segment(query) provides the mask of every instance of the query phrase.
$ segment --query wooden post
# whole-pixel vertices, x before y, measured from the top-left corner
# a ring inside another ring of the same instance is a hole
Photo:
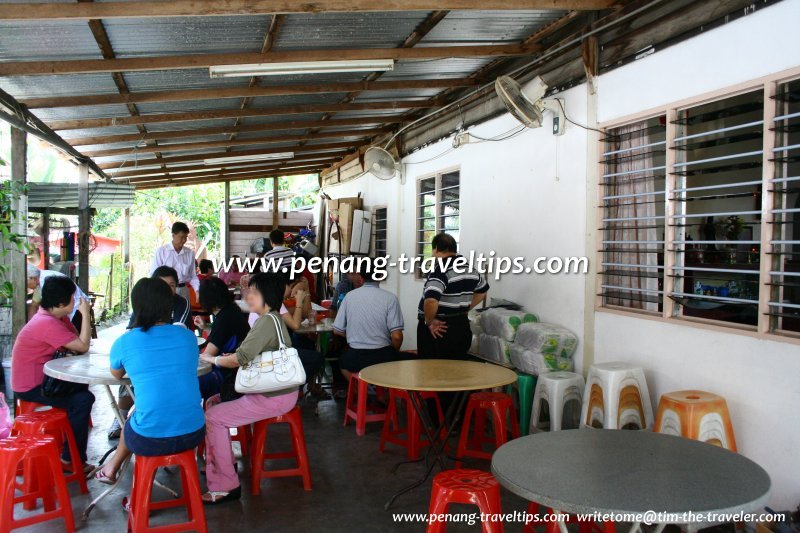
[[[224,199],[221,214],[221,236],[222,244],[221,248],[222,252],[222,261],[227,260],[231,253],[230,246],[230,181],[224,181]]]
[[[125,275],[121,292],[120,306],[123,311],[129,310],[129,297],[132,275],[130,259],[130,208],[125,208],[123,218],[123,238],[122,261],[122,267]]]
[[[43,213],[42,226],[42,244],[43,264],[43,268],[46,270],[50,268],[50,260],[49,256],[50,246],[49,236],[50,230],[50,210],[46,208]]]
[[[79,247],[78,266],[79,271],[78,280],[78,285],[88,296],[89,290],[89,255],[91,215],[88,203],[88,180],[89,168],[87,163],[81,163],[79,166],[78,201],[79,213],[79,228],[78,243]]]
[[[273,213],[272,230],[277,229],[279,225],[279,219],[278,208],[279,204],[278,200],[279,190],[279,179],[277,176],[273,178],[273,198],[272,207]]]
[[[11,267],[9,280],[12,284],[14,297],[12,299],[12,335],[14,339],[27,321],[26,289],[27,279],[27,267],[26,254],[20,251],[6,243],[10,250],[8,258]],[[21,189],[26,182],[27,174],[27,133],[23,130],[11,127],[11,175],[12,187]],[[11,228],[13,233],[25,234],[27,223],[27,195],[22,194],[12,201],[11,210],[12,223]]]

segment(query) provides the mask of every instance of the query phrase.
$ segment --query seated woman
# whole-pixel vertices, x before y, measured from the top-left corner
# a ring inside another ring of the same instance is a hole
[[[206,475],[209,492],[203,495],[203,500],[209,505],[239,499],[241,495],[241,486],[234,467],[234,460],[231,448],[229,428],[242,426],[284,414],[291,410],[297,402],[297,386],[271,393],[259,394],[244,394],[241,398],[210,407],[206,412]],[[279,334],[269,314],[279,317],[278,312],[281,306],[285,290],[285,278],[278,274],[259,273],[251,278],[247,301],[251,310],[260,316],[235,353],[213,356],[202,354],[200,358],[223,368],[235,369],[253,360],[259,353],[280,349]],[[292,344],[284,323],[279,321],[282,336],[288,347]]]
[[[136,405],[125,426],[114,456],[95,476],[103,483],[113,483],[120,467],[131,453],[143,456],[159,456],[179,453],[197,447],[202,441],[206,432],[197,377],[198,352],[195,336],[185,328],[171,324],[173,292],[163,280],[155,278],[143,278],[136,283],[131,294],[132,305],[136,318],[135,326],[115,341],[110,352],[111,374],[118,379],[127,374],[136,390]]]
[[[213,277],[200,282],[199,302],[203,308],[213,316],[210,331],[203,354],[213,357],[223,353],[230,353],[235,351],[250,331],[250,326],[238,305],[234,302],[232,294],[221,279]],[[236,398],[234,387],[236,372],[232,369],[216,367],[211,372],[200,377],[200,384],[201,396],[205,400],[221,392],[221,401],[227,401]],[[204,318],[197,316],[194,324],[201,329],[205,328]]]
[[[52,359],[57,350],[62,349],[78,352],[85,352],[90,348],[91,326],[89,320],[83,320],[79,335],[69,318],[75,306],[73,295],[76,291],[76,283],[64,276],[50,276],[42,284],[40,306],[28,323],[21,329],[13,345],[11,383],[14,395],[18,399],[65,409],[71,426],[85,471],[90,472],[94,467],[85,463],[91,411],[95,398],[86,386],[75,385],[73,392],[62,396],[45,397],[42,392],[42,383],[44,379],[44,365]],[[78,309],[84,317],[90,317],[90,307],[87,299],[81,299]],[[71,463],[68,447],[64,446],[62,462]]]

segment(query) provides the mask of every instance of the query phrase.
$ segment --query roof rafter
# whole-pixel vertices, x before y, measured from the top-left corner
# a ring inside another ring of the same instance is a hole
[[[175,181],[180,181],[206,179],[223,176],[235,176],[252,178],[256,178],[266,174],[281,171],[304,169],[312,169],[324,168],[327,164],[318,162],[301,165],[285,165],[275,166],[259,170],[249,170],[245,171],[233,170],[221,170],[205,172],[200,172],[188,174],[170,174],[171,179]],[[129,184],[148,183],[165,179],[165,174],[150,176],[116,180],[115,181]]]
[[[317,168],[309,168],[305,170],[295,171],[283,171],[264,175],[252,176],[247,176],[237,175],[229,176],[223,175],[210,178],[202,178],[195,180],[178,180],[174,178],[170,178],[166,180],[136,185],[137,190],[160,188],[172,186],[183,186],[222,183],[232,181],[238,181],[264,178],[264,179],[306,174],[317,174],[326,167],[322,166]]]

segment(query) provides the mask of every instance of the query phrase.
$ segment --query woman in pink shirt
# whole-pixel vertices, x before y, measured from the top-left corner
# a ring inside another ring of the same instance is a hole
[[[83,320],[80,335],[68,319],[75,305],[73,296],[77,288],[73,281],[63,276],[51,276],[46,279],[42,287],[40,308],[19,333],[12,349],[12,369],[11,382],[15,397],[22,400],[48,405],[66,410],[75,438],[80,457],[86,472],[94,468],[86,463],[86,455],[91,409],[95,398],[85,385],[64,396],[43,396],[44,364],[51,360],[58,348],[76,352],[87,352],[90,346],[91,327],[89,320]],[[78,309],[85,318],[91,314],[88,300],[81,299]],[[62,462],[70,463],[69,451],[65,445],[62,455]]]

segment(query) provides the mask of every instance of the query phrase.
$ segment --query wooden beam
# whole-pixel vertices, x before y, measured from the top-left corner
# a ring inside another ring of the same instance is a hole
[[[171,186],[185,186],[218,183],[223,183],[227,181],[240,181],[253,179],[252,177],[230,176],[223,176],[219,178],[183,181],[177,181],[169,180],[162,182],[155,182],[151,184],[144,184],[140,186],[136,186],[136,190],[143,190],[168,187]],[[288,176],[308,174],[317,174],[321,168],[317,171],[310,169],[306,172],[286,172],[269,175],[262,175],[258,177],[268,179],[277,176]]]
[[[185,174],[191,171],[208,172],[210,168],[221,168],[231,171],[262,170],[273,169],[282,162],[267,163],[262,161],[258,162],[223,165],[219,165],[216,167],[210,167],[202,164],[196,165],[168,166],[164,168],[125,170],[112,174],[112,180],[118,182],[123,182],[130,178],[158,175],[162,174],[166,172],[178,176],[172,173],[181,172]],[[315,162],[324,163],[336,160],[336,159],[349,152],[347,149],[314,156],[313,154],[305,158],[301,156],[292,160],[292,163],[308,163]]]
[[[395,124],[398,116],[390,115],[388,116],[375,116],[348,118],[327,121],[307,120],[280,121],[266,124],[246,125],[237,126],[233,125],[185,130],[150,132],[142,135],[136,134],[127,134],[103,136],[72,137],[65,140],[73,146],[80,146],[106,144],[125,142],[138,142],[144,140],[163,140],[241,132],[283,131],[292,129],[315,128],[340,128],[346,126],[355,126],[389,124]]]
[[[325,150],[355,148],[360,143],[352,142],[333,142],[300,147],[294,146],[289,147],[256,149],[233,152],[218,152],[167,157],[160,159],[139,160],[135,162],[130,160],[121,165],[119,161],[106,163],[99,165],[101,169],[110,168],[122,168],[136,164],[143,166],[184,162],[202,161],[207,159],[233,156],[231,155],[244,156],[290,152],[300,153],[324,151]]]
[[[79,211],[78,256],[78,285],[84,293],[89,294],[89,257],[91,222],[91,211],[89,207],[88,177],[89,171],[87,164],[83,163],[78,166],[78,205]],[[82,317],[83,320],[89,320],[91,317]]]
[[[219,110],[178,113],[150,114],[134,117],[121,117],[56,121],[47,123],[51,128],[58,131],[62,130],[111,127],[125,125],[147,124],[221,119],[256,116],[276,116],[296,114],[315,113],[362,110],[393,110],[430,108],[436,105],[435,101],[392,101],[388,102],[371,102],[340,104],[310,104],[268,108],[249,108],[233,110]]]
[[[6,213],[11,217],[11,230],[16,234],[25,235],[27,228],[27,196],[23,190],[27,181],[27,132],[11,126],[10,136],[11,152],[11,184],[16,189],[20,196],[14,195],[10,205],[12,213]],[[11,320],[11,332],[14,339],[27,321],[26,289],[27,273],[27,262],[26,254],[16,249],[14,245],[4,243],[3,247],[7,254],[3,261],[10,269],[4,278],[12,283]]]
[[[54,20],[177,17],[273,14],[340,12],[355,13],[377,11],[389,12],[406,11],[430,11],[438,9],[459,10],[533,10],[537,9],[578,10],[588,10],[605,9],[614,4],[616,0],[316,0],[309,2],[296,2],[289,0],[172,0],[168,2],[158,1],[106,2],[94,4],[48,3],[0,4],[0,20]]]
[[[279,206],[279,177],[275,176],[273,179],[272,216],[272,225],[273,229],[277,229],[279,224],[279,214],[278,210]]]
[[[291,170],[324,167],[329,163],[316,161],[303,164],[289,164],[285,163],[263,168],[230,169],[212,170],[201,172],[181,174],[165,173],[163,170],[161,174],[119,180],[119,182],[135,185],[136,184],[168,179],[175,180],[211,178],[223,175],[227,176],[242,175],[257,177],[273,173],[279,170],[289,169]]]
[[[515,56],[526,55],[540,51],[537,46],[523,46],[519,44],[505,44],[503,45],[480,45],[404,48],[391,48],[284,51],[267,53],[188,54],[173,56],[164,56],[106,59],[51,61],[21,61],[0,63],[0,76],[49,75],[66,74],[145,71],[206,68],[217,65],[233,65],[267,63],[276,64],[292,62],[392,59],[397,60]]]
[[[222,259],[224,260],[230,257],[230,182],[226,181],[224,184],[224,188],[223,203],[221,211],[221,221],[222,221],[220,230],[221,236]]]
[[[234,98],[249,98],[267,96],[302,95],[309,94],[344,93],[355,91],[386,91],[402,89],[439,89],[475,86],[477,81],[466,78],[447,79],[388,81],[374,81],[310,84],[294,84],[265,86],[254,86],[238,88],[192,89],[165,91],[154,91],[119,94],[99,94],[21,99],[21,103],[32,109],[59,107],[72,107],[117,104],[189,101]]]
[[[377,129],[359,130],[348,130],[300,135],[289,135],[252,138],[233,140],[213,141],[190,143],[163,144],[156,146],[147,146],[135,149],[136,154],[159,152],[163,153],[177,151],[210,148],[220,148],[234,146],[257,145],[274,143],[304,141],[318,139],[324,139],[350,137],[370,137],[387,131],[386,127]],[[95,158],[131,154],[135,151],[129,147],[112,149],[91,151],[84,151],[85,155]]]

